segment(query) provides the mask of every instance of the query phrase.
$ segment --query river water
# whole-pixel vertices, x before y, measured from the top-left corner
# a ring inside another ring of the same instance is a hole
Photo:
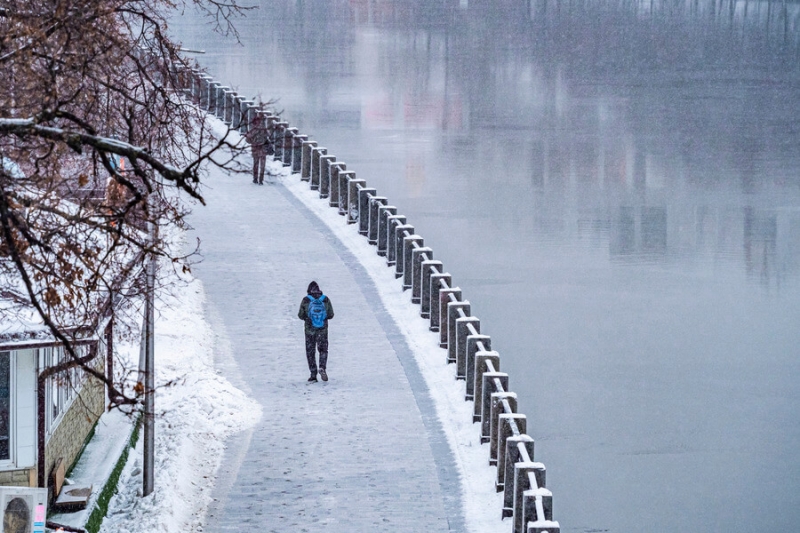
[[[241,42],[220,37],[195,13],[176,18],[171,30],[189,48],[206,50],[198,59],[216,79],[232,84],[242,94],[273,100],[291,124],[318,141],[399,208],[461,287],[500,356],[536,443],[536,459],[546,463],[556,518],[564,531],[659,532],[797,531],[800,527],[800,93],[800,5],[790,2],[695,0],[472,1],[464,0],[269,0],[236,22]]]

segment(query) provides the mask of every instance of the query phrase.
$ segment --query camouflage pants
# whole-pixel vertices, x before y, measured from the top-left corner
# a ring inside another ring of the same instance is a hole
[[[311,374],[315,376],[318,372],[315,352],[319,351],[319,369],[325,370],[326,368],[328,353],[328,333],[327,328],[322,328],[305,333],[305,343],[308,366]]]

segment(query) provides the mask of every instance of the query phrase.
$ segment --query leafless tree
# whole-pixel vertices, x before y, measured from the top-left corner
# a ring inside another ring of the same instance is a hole
[[[176,268],[186,268],[186,257],[171,248],[162,231],[153,239],[148,225],[183,227],[190,201],[203,203],[200,177],[206,163],[234,167],[240,148],[210,134],[202,112],[182,97],[182,69],[192,66],[166,32],[169,11],[193,6],[202,9],[220,31],[232,31],[232,19],[243,11],[233,0],[191,0],[189,6],[169,0],[0,0],[0,250],[0,320],[20,320],[29,315],[44,323],[49,333],[62,342],[70,358],[44,372],[52,376],[76,364],[103,381],[121,405],[137,403],[137,393],[96,370],[89,357],[80,358],[75,342],[98,329],[120,301],[132,301],[143,291],[143,263],[154,256],[171,259]]]

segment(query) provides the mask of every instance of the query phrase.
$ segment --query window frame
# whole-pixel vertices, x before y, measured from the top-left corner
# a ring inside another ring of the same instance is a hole
[[[16,350],[3,350],[2,353],[7,353],[9,358],[9,405],[8,428],[8,459],[0,459],[0,471],[16,466],[16,437],[15,433],[16,417]]]
[[[44,410],[45,442],[49,441],[75,400],[79,395],[85,383],[86,374],[80,367],[74,367],[66,371],[46,378],[45,387]],[[62,345],[39,348],[39,372],[63,362],[67,360],[67,354]],[[78,356],[82,357],[86,350],[86,346],[74,346]]]

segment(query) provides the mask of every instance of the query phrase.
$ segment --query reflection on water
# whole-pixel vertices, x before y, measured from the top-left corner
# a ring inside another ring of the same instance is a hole
[[[206,49],[202,64],[245,94],[277,99],[288,120],[316,138],[405,214],[452,273],[494,339],[537,441],[537,457],[548,465],[556,517],[566,530],[651,531],[749,531],[754,525],[788,532],[800,524],[800,358],[800,99],[800,2],[764,0],[266,0],[238,24],[242,45],[211,35],[195,15],[176,18],[173,30],[189,47]]]

